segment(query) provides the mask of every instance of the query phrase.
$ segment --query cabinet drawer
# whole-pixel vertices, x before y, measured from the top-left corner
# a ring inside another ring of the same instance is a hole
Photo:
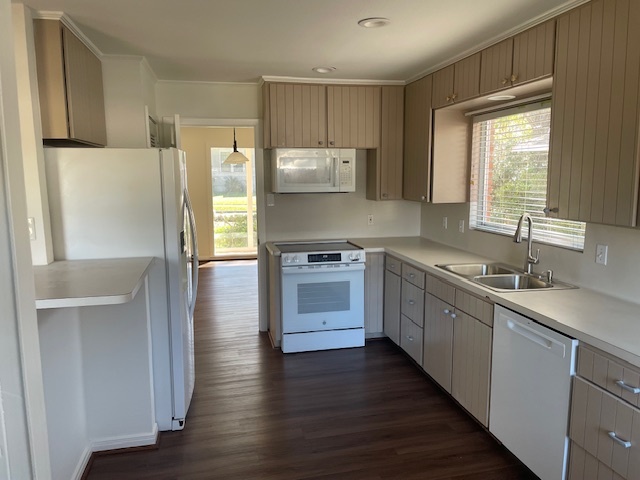
[[[442,281],[437,278],[427,274],[426,283],[426,291],[431,294],[447,303],[451,305],[455,305],[455,293],[456,291],[454,287]]]
[[[568,480],[598,480],[602,479],[617,480],[626,480],[624,477],[616,473],[611,469],[581,448],[575,442],[571,442],[570,447],[570,455],[568,469]],[[633,477],[627,477],[630,479]]]
[[[402,292],[401,313],[421,327],[423,326],[424,320],[424,291],[405,280],[402,280]]]
[[[425,289],[425,272],[417,269],[405,263],[402,266],[402,277],[407,281],[420,288],[421,289]]]
[[[410,320],[407,316],[401,315],[401,327],[400,334],[401,332],[400,344],[401,348],[411,356],[415,362],[422,366],[423,329]]]
[[[640,406],[640,369],[629,365],[622,361],[611,357],[591,347],[579,345],[578,356],[577,374],[635,406]]]
[[[385,268],[390,271],[400,276],[402,273],[402,262],[396,258],[388,256],[386,256],[385,261]]]
[[[585,381],[579,377],[574,377],[569,435],[572,441],[603,464],[625,479],[640,479],[640,410],[600,388]],[[630,443],[623,445],[624,441]]]
[[[483,323],[491,327],[493,326],[493,304],[481,298],[475,296],[463,290],[457,289],[455,291],[455,305],[456,309],[460,310],[469,315],[479,320]]]

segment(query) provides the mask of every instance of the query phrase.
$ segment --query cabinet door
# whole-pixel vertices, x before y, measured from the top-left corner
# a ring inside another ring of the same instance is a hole
[[[401,291],[401,277],[385,269],[384,300],[384,332],[395,344],[400,345],[400,313]]]
[[[640,69],[640,2],[623,0],[595,0],[557,19],[556,62],[553,83],[551,141],[549,164],[548,197],[549,207],[558,211],[553,216],[567,219],[633,227],[636,223],[638,179],[638,133]]]
[[[339,148],[378,148],[380,143],[380,121],[381,95],[379,86],[327,86],[327,93],[328,146]]]
[[[312,148],[326,146],[326,98],[325,87],[320,85],[276,84],[269,84],[268,88],[269,102],[267,115],[269,120],[265,122],[265,128],[269,127],[269,146],[276,147]]]
[[[509,38],[482,51],[481,58],[480,94],[486,94],[511,87],[513,48],[514,43],[513,38]]]
[[[365,267],[365,305],[364,309],[365,317],[365,333],[381,333],[383,330],[383,309],[384,287],[384,274],[385,270],[384,263],[384,253],[367,253]]]
[[[466,202],[469,194],[469,153],[471,129],[470,118],[465,116],[461,110],[444,108],[434,111],[431,193],[431,203],[461,203]]]
[[[451,104],[453,102],[454,84],[454,65],[450,65],[434,73],[433,73],[432,96],[432,107],[435,109]]]
[[[425,294],[425,301],[423,363],[423,367],[430,376],[448,392],[451,392],[452,359],[454,319],[450,315],[455,312],[452,306],[430,294]]]
[[[555,31],[556,25],[555,18],[544,23],[534,27],[513,37],[513,65],[510,79],[513,85],[516,85],[527,82],[550,76],[553,74],[553,70],[555,49]]]
[[[492,336],[492,329],[474,318],[457,310],[455,319],[453,341],[453,360],[451,394],[459,403],[484,425],[488,426]]]
[[[479,96],[480,90],[480,71],[481,53],[479,52],[459,61],[454,64],[454,88],[453,101],[459,102]]]
[[[432,125],[432,91],[433,77],[429,75],[405,87],[404,155],[403,169],[403,196],[404,200],[423,201],[428,201],[430,197],[430,180]]]
[[[380,147],[374,150],[370,148],[367,153],[367,177],[366,198],[372,200],[397,200],[402,198],[403,153],[404,87],[400,86],[381,86],[381,118]]]
[[[403,350],[408,353],[417,364],[422,366],[423,356],[423,329],[408,318],[403,315],[401,317],[401,334],[400,345]]]
[[[105,114],[101,62],[78,38],[65,27],[62,27],[63,36],[69,127],[70,137],[100,145],[106,145],[107,141],[106,136]]]
[[[416,286],[403,279],[402,284],[402,294],[401,313],[409,318],[419,326],[423,326],[424,310],[424,291]]]

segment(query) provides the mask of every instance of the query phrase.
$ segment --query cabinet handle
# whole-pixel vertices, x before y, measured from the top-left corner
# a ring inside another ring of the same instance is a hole
[[[628,385],[622,380],[617,380],[615,383],[623,389],[634,394],[640,394],[640,387],[635,387]]]
[[[426,196],[422,195],[424,196],[421,196],[421,201],[425,201],[426,200]]]
[[[414,305],[415,303],[415,301],[413,300],[408,300],[409,305]]]
[[[453,100],[454,102],[457,97],[457,94],[453,93],[455,94],[452,94],[451,98],[452,102]]]
[[[413,279],[414,277],[415,279],[415,274],[413,273],[409,273],[409,277]]]
[[[333,146],[335,143],[334,141],[329,141],[329,145]]]
[[[321,140],[317,143],[321,146],[322,146],[324,142]]]
[[[411,336],[407,335],[406,337],[409,341],[413,341],[414,340],[413,336]]]
[[[551,213],[558,213],[559,209],[558,207],[552,207],[554,208],[546,207],[543,210],[543,211],[547,217]]]
[[[382,196],[383,198],[387,198],[388,196],[388,194],[387,193],[383,193]]]
[[[452,319],[453,319],[457,318],[457,314],[453,313],[450,314],[452,315],[450,315]]]
[[[390,268],[395,268],[396,266],[393,262],[391,265],[390,263]]]
[[[627,449],[631,447],[632,445],[630,441],[626,441],[618,437],[615,432],[611,431],[613,432],[608,432],[609,437],[615,442],[622,446],[623,448]]]
[[[448,315],[451,313],[449,309],[444,309],[443,312]]]
[[[451,96],[447,96],[446,99],[447,102],[450,102],[452,100]]]
[[[508,78],[504,78],[501,83],[502,85],[506,85],[509,81],[509,79]]]
[[[516,82],[518,79],[518,75],[516,74],[512,74],[511,77],[511,82]]]

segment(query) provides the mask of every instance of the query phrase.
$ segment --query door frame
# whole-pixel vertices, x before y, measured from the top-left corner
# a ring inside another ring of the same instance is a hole
[[[266,235],[265,182],[264,156],[263,143],[263,123],[261,119],[205,118],[181,117],[181,127],[254,127],[254,133],[255,167],[256,189],[256,204],[258,228],[258,286],[259,308],[259,330],[264,332],[268,330],[267,298],[267,254],[265,246]]]

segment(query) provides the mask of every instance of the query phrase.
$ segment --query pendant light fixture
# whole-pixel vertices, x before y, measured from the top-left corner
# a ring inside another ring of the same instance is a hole
[[[249,162],[249,159],[244,155],[238,151],[235,133],[235,128],[233,128],[234,133],[233,152],[222,162],[225,164],[241,164]]]

